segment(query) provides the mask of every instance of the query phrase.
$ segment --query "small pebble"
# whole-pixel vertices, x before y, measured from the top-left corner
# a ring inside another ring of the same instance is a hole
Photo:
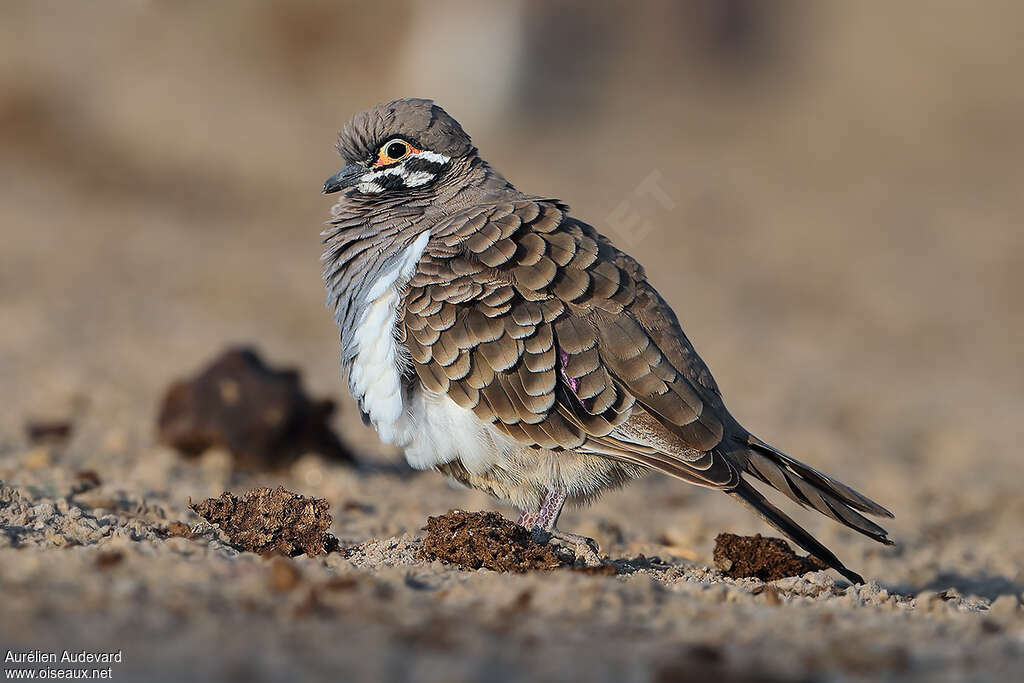
[[[1008,621],[1020,617],[1022,612],[1018,598],[1012,594],[1004,594],[995,599],[990,606],[988,613],[992,618],[998,621]]]
[[[268,580],[268,584],[273,591],[281,593],[293,590],[301,581],[302,576],[300,572],[293,561],[280,556],[271,559]]]

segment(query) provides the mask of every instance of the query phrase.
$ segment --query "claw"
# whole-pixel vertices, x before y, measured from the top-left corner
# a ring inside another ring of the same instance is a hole
[[[599,546],[592,538],[572,533],[556,530],[548,531],[535,526],[531,532],[533,538],[536,542],[544,544],[556,541],[572,550],[577,562],[581,561],[585,567],[598,567],[604,565],[599,555]]]

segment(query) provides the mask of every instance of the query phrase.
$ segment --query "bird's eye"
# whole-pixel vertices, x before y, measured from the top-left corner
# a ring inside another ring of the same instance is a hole
[[[382,166],[400,161],[414,151],[411,145],[405,141],[400,139],[394,139],[385,143],[380,149],[378,153],[378,158],[375,164],[377,166]]]
[[[387,145],[386,150],[387,156],[396,160],[402,157],[407,153],[408,147],[406,143],[402,142],[392,142]]]

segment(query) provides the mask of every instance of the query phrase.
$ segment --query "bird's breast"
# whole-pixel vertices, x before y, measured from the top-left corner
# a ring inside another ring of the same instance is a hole
[[[429,231],[423,233],[405,249],[395,265],[382,274],[369,290],[366,298],[368,302],[353,335],[355,352],[349,372],[349,386],[352,394],[383,442],[403,446],[408,444],[411,437],[412,427],[406,407],[407,398],[403,391],[403,371],[408,365],[408,352],[398,341],[395,332],[401,289],[412,276],[429,240]]]
[[[404,376],[410,366],[408,350],[398,339],[396,328],[402,289],[412,276],[429,240],[429,232],[424,232],[402,254],[395,264],[374,282],[365,298],[367,303],[353,334],[354,357],[349,370],[349,388],[369,423],[375,428],[381,441],[403,448],[409,464],[418,469],[429,469],[457,459],[472,471],[487,472],[511,450],[522,446],[489,424],[478,419],[472,411],[459,406],[448,396],[427,391],[415,378],[410,384]]]

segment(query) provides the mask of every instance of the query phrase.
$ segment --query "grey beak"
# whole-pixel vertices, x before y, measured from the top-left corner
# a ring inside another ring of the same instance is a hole
[[[331,194],[356,184],[361,176],[367,169],[357,164],[351,164],[346,166],[336,173],[326,179],[322,192],[324,194]]]

